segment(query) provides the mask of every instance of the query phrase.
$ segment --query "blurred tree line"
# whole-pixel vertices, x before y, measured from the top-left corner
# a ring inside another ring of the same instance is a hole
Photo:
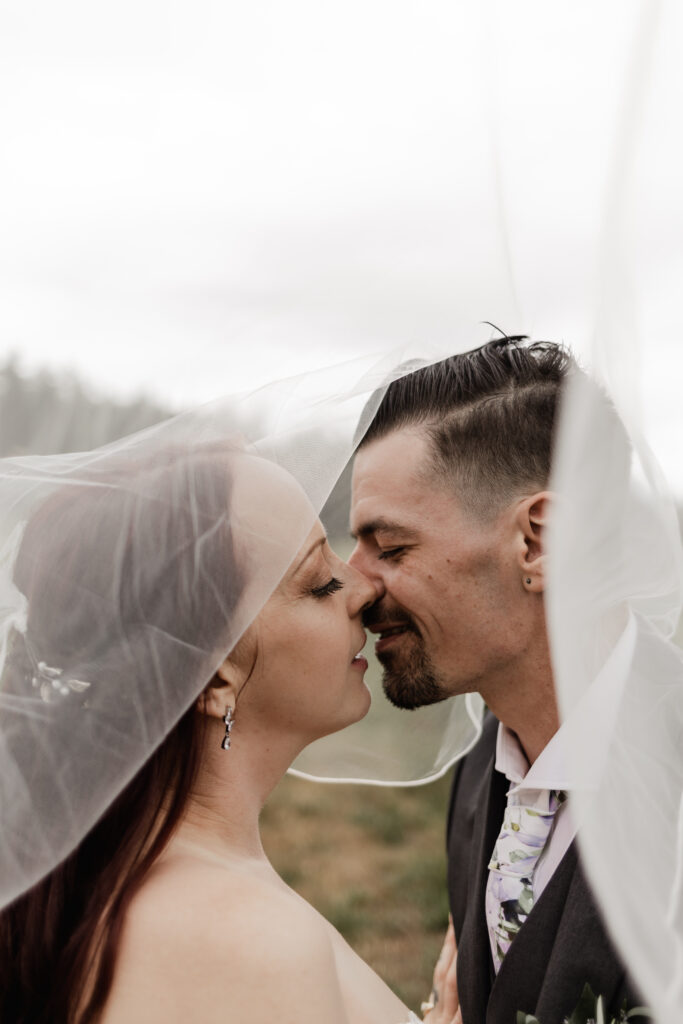
[[[31,374],[21,370],[16,356],[12,354],[0,367],[0,457],[34,454],[46,454],[90,450],[145,428],[171,416],[177,411],[153,402],[144,395],[125,401],[94,394],[72,373],[60,373],[44,370]],[[349,463],[321,514],[330,536],[347,538],[351,469]],[[257,437],[260,433],[256,420],[246,422],[246,434]]]
[[[20,372],[16,356],[12,355],[0,367],[0,456],[31,454],[47,454],[91,449],[140,430],[172,415],[173,411],[155,403],[142,395],[127,401],[93,395],[73,373],[53,373],[45,370],[32,374]]]
[[[0,366],[0,457],[28,454],[45,454],[89,450],[141,430],[173,415],[175,411],[152,401],[143,395],[124,401],[93,394],[73,373],[59,373],[43,370],[32,374],[20,371],[16,355],[10,355]],[[348,539],[348,513],[350,501],[352,462],[345,469],[321,513],[321,517],[331,537]],[[683,506],[677,505],[680,526],[683,532]],[[259,436],[252,422],[250,436]]]

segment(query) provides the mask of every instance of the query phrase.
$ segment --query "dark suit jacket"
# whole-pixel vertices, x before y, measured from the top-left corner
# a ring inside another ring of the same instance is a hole
[[[497,977],[494,973],[485,915],[485,892],[488,874],[488,865],[503,819],[509,781],[494,769],[498,720],[488,714],[481,740],[456,767],[448,819],[448,888],[458,948],[458,985],[464,1024],[515,1024],[517,1010],[537,1015],[542,1024],[559,1024],[575,1009],[586,981],[607,1002],[610,1012],[616,1013],[626,999],[629,1007],[641,1005],[608,936],[578,859],[576,845],[572,843],[507,953]]]

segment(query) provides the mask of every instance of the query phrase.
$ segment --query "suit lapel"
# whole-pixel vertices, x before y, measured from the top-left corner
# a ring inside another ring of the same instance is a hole
[[[506,778],[494,770],[494,754],[484,775],[482,785],[476,793],[475,826],[472,838],[472,852],[468,878],[469,898],[459,942],[458,963],[458,988],[464,1021],[484,1021],[493,975],[493,971],[485,912],[485,894],[488,877],[488,865],[502,823],[509,784]]]
[[[589,982],[594,992],[604,997],[608,1006],[616,1006],[617,993],[622,990],[626,980],[624,968],[607,934],[599,911],[587,882],[573,844],[569,851],[574,854],[574,868],[562,913],[558,920],[542,988],[538,997],[537,1012],[542,1020],[562,1019],[573,1011],[585,983]]]

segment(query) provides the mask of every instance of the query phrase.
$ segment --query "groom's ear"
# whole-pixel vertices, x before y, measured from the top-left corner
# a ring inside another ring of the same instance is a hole
[[[532,593],[540,593],[544,592],[546,555],[545,539],[548,520],[554,496],[550,491],[542,491],[525,498],[518,503],[515,519],[519,540],[518,563],[523,589]]]

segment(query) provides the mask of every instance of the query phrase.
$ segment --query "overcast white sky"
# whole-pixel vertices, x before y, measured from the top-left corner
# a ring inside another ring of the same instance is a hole
[[[677,300],[682,276],[683,162],[678,144],[682,73],[678,58],[683,29],[680,4],[628,0],[504,0],[349,0],[343,5],[313,0],[230,2],[223,0],[127,0],[96,5],[86,0],[0,0],[0,353],[17,350],[27,366],[73,367],[98,386],[120,394],[143,390],[174,404],[193,403],[366,351],[419,341],[457,349],[482,340],[475,327],[482,319],[588,349],[597,324],[609,323],[631,368],[631,339],[640,339],[647,389],[662,446],[672,438],[668,416],[678,416],[681,367]],[[650,51],[647,36],[659,12],[656,40]],[[635,139],[633,188],[627,173]],[[638,70],[651,54],[651,74]]]

